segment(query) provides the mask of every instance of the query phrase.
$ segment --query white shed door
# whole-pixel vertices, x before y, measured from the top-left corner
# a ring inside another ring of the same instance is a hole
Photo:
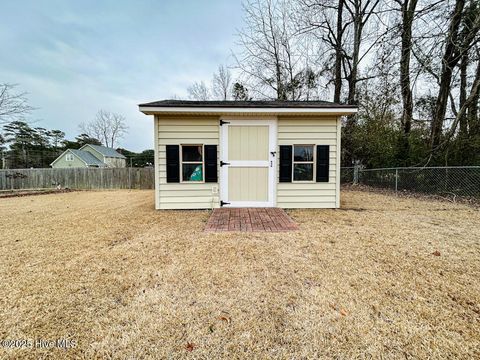
[[[249,120],[228,120],[222,124],[221,163],[221,177],[220,182],[221,196],[224,206],[235,207],[270,207],[275,206],[275,187],[276,133],[276,120],[261,121]]]

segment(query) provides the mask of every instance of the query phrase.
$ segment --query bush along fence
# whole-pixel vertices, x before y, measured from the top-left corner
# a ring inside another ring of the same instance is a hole
[[[38,168],[36,169],[18,169],[0,170],[0,190],[33,189],[65,188],[76,189],[154,189],[154,168],[66,168],[60,169]]]
[[[396,191],[405,191],[446,196],[454,196],[480,198],[480,166],[452,167],[424,167],[365,169],[358,166],[351,168],[341,168],[341,183],[347,183],[365,185],[376,188],[381,188]]]

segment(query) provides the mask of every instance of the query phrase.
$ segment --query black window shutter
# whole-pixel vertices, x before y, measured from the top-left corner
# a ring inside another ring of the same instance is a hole
[[[292,146],[288,145],[280,145],[280,150],[279,163],[280,161],[279,170],[279,182],[292,182]]]
[[[217,173],[218,173],[217,168],[217,145],[204,145],[205,165],[205,182],[218,182]]]
[[[316,182],[329,182],[329,145],[317,145],[316,168]]]
[[[176,183],[180,182],[180,172],[179,149],[179,145],[166,145],[166,169],[167,183]]]

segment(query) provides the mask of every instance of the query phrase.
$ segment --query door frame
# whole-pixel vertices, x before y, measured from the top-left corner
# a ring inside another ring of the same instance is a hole
[[[249,118],[241,117],[221,117],[221,120],[227,123],[220,126],[220,161],[227,159],[228,149],[228,125],[269,126],[269,160],[266,161],[271,163],[268,174],[268,199],[266,202],[250,201],[228,201],[228,166],[220,166],[220,176],[219,180],[220,194],[220,200],[229,203],[224,205],[224,207],[276,207],[277,181],[276,182],[277,167],[277,160],[278,156],[277,151],[277,117],[265,117],[253,117]],[[264,161],[253,161],[248,161],[248,165],[252,167],[259,166],[264,167]],[[234,161],[238,164],[247,165],[245,161]],[[275,157],[270,153],[275,152]]]

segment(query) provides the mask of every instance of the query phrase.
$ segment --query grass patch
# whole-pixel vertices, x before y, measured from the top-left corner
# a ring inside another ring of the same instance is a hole
[[[400,357],[461,358],[478,356],[480,316],[480,211],[464,205],[352,191],[342,191],[342,210],[288,210],[289,214],[300,227],[300,231],[289,233],[208,233],[203,231],[209,211],[154,211],[153,191],[123,191],[77,192],[30,197],[0,199],[0,275],[3,282],[0,288],[0,339],[74,339],[78,345],[70,349],[0,349],[0,357],[114,357],[227,358]]]

